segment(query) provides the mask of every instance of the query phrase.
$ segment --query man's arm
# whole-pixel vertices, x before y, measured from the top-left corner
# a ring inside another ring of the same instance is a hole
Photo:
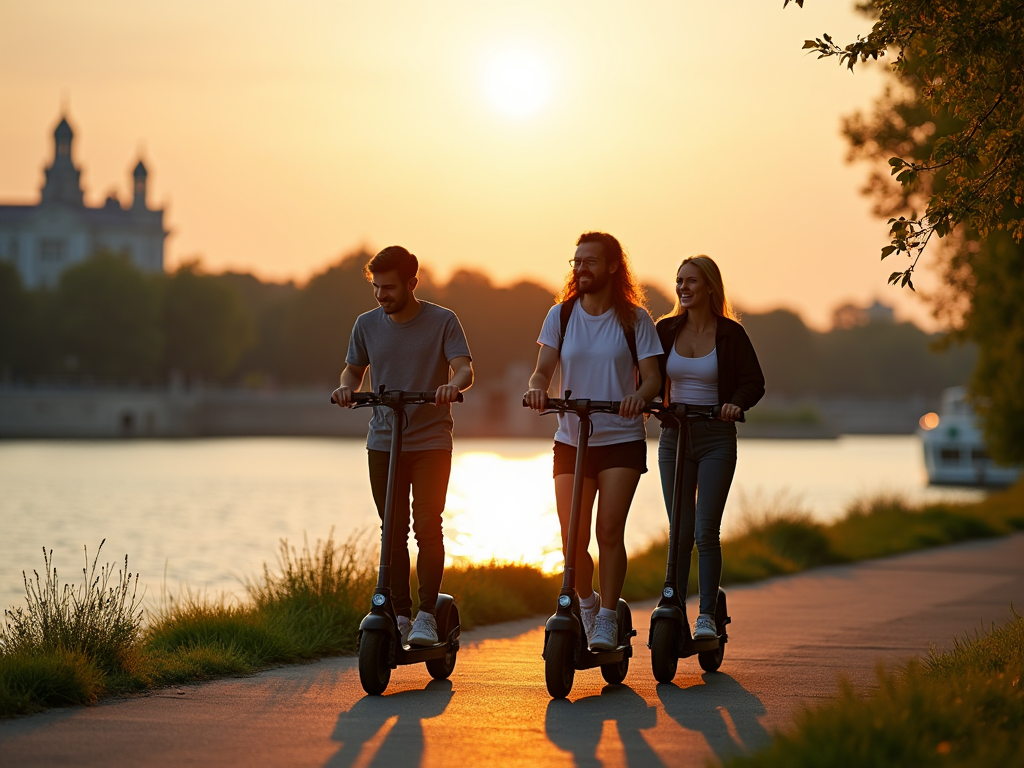
[[[351,364],[347,364],[341,375],[339,388],[335,390],[332,396],[332,400],[342,407],[352,407],[352,395],[360,389],[368,366],[359,366]]]
[[[449,364],[453,372],[452,376],[448,384],[440,386],[436,392],[435,405],[441,405],[457,401],[459,393],[470,388],[474,381],[474,373],[470,357],[460,356],[452,359]]]
[[[528,391],[524,394],[524,399],[529,407],[536,410],[543,410],[547,403],[547,391],[556,367],[559,361],[559,350],[542,343],[538,355],[538,360],[534,371],[529,380]]]

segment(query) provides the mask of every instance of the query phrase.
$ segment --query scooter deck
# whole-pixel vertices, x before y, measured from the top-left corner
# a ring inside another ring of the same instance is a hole
[[[415,664],[438,658],[443,658],[449,650],[451,645],[456,650],[460,647],[457,641],[453,644],[446,640],[436,644],[425,646],[401,646],[395,650],[395,665],[406,665]]]
[[[587,649],[580,654],[574,667],[579,670],[599,667],[608,664],[618,663],[625,658],[631,658],[633,654],[631,645],[621,645],[614,649],[606,651],[594,651]]]
[[[700,653],[717,650],[720,647],[722,636],[717,636],[714,638],[710,638],[699,640],[691,640],[687,642],[685,639],[680,643],[678,657],[684,658],[696,655]]]

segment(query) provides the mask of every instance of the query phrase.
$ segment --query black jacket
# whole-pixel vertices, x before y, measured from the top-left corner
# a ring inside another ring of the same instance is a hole
[[[735,321],[722,317],[717,317],[716,346],[719,373],[718,382],[718,404],[733,403],[745,411],[757,403],[765,394],[765,380],[753,347],[743,327]],[[658,322],[656,328],[664,353],[659,358],[660,371],[665,384],[666,400],[669,384],[666,369],[668,355],[674,345],[679,331],[686,321],[685,315],[664,318]]]

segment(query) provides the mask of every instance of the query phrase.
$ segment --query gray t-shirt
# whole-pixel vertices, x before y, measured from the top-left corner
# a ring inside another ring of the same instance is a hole
[[[470,352],[464,332],[456,315],[450,310],[422,300],[419,313],[407,323],[395,323],[380,307],[359,316],[354,324],[346,357],[347,364],[369,367],[371,386],[375,392],[382,383],[388,390],[433,391],[449,381],[450,360],[459,357],[470,357]],[[408,424],[403,434],[403,450],[451,450],[453,422],[450,405],[440,406],[428,405],[407,406]],[[376,407],[369,425],[367,447],[372,450],[390,451],[394,412],[385,407]]]

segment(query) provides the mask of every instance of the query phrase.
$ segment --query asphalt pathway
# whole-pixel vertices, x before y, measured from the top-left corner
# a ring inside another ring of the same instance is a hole
[[[729,590],[730,638],[721,672],[704,675],[694,659],[682,660],[674,683],[658,685],[653,681],[646,641],[651,603],[634,605],[635,655],[624,685],[606,686],[598,670],[579,671],[569,700],[552,701],[545,691],[541,653],[543,631],[537,620],[509,623],[466,633],[452,680],[432,682],[422,666],[398,669],[384,697],[366,697],[359,686],[355,659],[346,657],[275,669],[253,676],[162,690],[145,696],[0,722],[0,765],[5,766],[391,766],[695,766],[765,744],[772,730],[789,725],[801,707],[835,696],[839,674],[863,690],[872,687],[878,662],[895,663],[927,653],[930,646],[949,647],[953,638],[1010,615],[1010,603],[1024,607],[1024,534],[848,566],[834,567]]]

